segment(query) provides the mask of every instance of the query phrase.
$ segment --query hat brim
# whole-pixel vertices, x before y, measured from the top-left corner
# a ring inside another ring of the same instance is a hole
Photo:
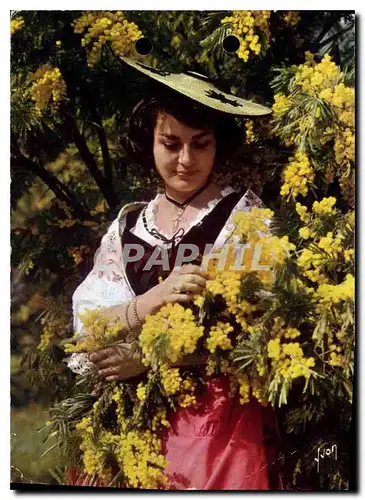
[[[127,64],[133,67],[142,73],[159,82],[194,100],[221,112],[237,115],[256,116],[268,115],[273,111],[270,108],[254,103],[224,92],[215,87],[211,82],[202,75],[198,75],[194,73],[172,73],[160,70],[150,67],[126,57],[120,57]]]

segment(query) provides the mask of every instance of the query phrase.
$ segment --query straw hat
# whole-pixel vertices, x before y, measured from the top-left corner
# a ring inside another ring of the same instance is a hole
[[[210,82],[207,77],[195,72],[173,73],[156,69],[126,57],[120,57],[124,62],[133,67],[142,73],[163,84],[195,100],[216,110],[231,114],[238,115],[260,116],[271,113],[271,109],[267,107],[248,101],[236,96],[221,91]]]

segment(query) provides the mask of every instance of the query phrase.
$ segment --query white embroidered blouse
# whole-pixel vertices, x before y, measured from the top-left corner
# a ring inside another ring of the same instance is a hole
[[[72,297],[73,311],[73,321],[74,331],[82,334],[83,324],[79,317],[80,313],[100,307],[107,307],[131,301],[135,296],[126,274],[123,258],[121,236],[125,228],[127,213],[142,206],[146,206],[146,217],[149,227],[155,227],[155,210],[160,194],[149,202],[138,202],[125,205],[120,211],[117,217],[112,223],[102,239],[101,244],[95,254],[93,268],[82,283],[78,286]],[[230,215],[218,236],[211,251],[213,252],[231,239],[235,226],[232,220],[232,215],[238,211],[250,211],[252,207],[263,207],[262,200],[249,189],[239,200],[231,211]],[[72,371],[82,375],[89,371],[94,366],[89,362],[87,353],[75,354],[65,360]],[[140,213],[132,232],[137,236],[154,246],[161,245],[161,241],[152,236],[144,227]],[[230,186],[222,190],[219,197],[209,202],[206,208],[202,209],[195,220],[191,223],[190,228],[197,224],[218,204],[220,200],[234,191]]]

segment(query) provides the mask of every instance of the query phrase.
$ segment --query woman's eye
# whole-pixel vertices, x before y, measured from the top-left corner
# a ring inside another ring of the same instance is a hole
[[[206,141],[202,143],[195,143],[194,147],[197,149],[203,149],[209,145],[210,141]]]
[[[166,149],[171,150],[176,150],[180,147],[180,143],[175,143],[163,142],[163,146],[164,145]],[[192,144],[192,148],[197,149],[203,149],[208,146],[208,144],[211,142],[208,140],[202,143],[194,143]]]
[[[170,150],[174,150],[178,148],[179,144],[177,143],[167,143],[165,142],[163,143],[166,148]]]

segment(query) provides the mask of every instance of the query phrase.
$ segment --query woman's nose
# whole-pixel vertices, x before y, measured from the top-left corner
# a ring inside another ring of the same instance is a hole
[[[187,144],[184,144],[180,152],[179,159],[179,163],[182,165],[187,167],[193,164],[193,156],[191,147]]]

